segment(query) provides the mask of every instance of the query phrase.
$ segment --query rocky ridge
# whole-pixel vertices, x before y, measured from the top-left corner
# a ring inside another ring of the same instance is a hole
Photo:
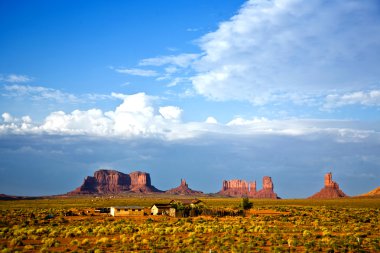
[[[347,195],[339,188],[339,184],[332,180],[332,173],[330,172],[326,174],[325,173],[324,182],[324,188],[323,188],[317,193],[309,197],[311,199],[327,199],[336,198],[347,197]]]

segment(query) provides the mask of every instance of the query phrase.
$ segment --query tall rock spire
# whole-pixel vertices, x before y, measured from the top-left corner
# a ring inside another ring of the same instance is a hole
[[[314,199],[320,199],[339,198],[348,196],[339,188],[339,184],[332,180],[332,173],[330,172],[328,173],[326,173],[324,177],[324,188],[323,188],[317,193],[309,197],[309,198]]]

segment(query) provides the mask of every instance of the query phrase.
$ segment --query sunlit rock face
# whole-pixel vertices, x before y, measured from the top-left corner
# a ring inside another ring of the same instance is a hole
[[[143,172],[138,171],[127,174],[114,170],[99,170],[94,173],[94,176],[89,176],[85,178],[82,185],[71,192],[69,192],[70,195],[83,194],[108,194],[112,193],[133,192],[147,193],[154,192],[162,192],[151,185],[151,181],[149,173]]]
[[[326,174],[325,173],[324,182],[324,188],[323,188],[317,193],[309,197],[309,198],[314,199],[327,199],[336,198],[347,197],[347,195],[339,188],[339,184],[332,180],[332,173],[330,172]]]
[[[256,181],[248,182],[244,180],[237,179],[231,180],[223,180],[222,190],[218,194],[226,196],[244,197],[243,196],[254,198],[271,198],[275,199],[279,198],[273,190],[274,188],[272,179],[268,176],[263,176],[263,188],[257,192],[256,186],[257,188]]]

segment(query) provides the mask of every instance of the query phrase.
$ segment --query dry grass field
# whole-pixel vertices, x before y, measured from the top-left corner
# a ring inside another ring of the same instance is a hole
[[[349,252],[380,252],[380,198],[325,200],[252,200],[254,207],[246,211],[244,216],[230,217],[217,217],[203,216],[183,218],[175,218],[164,216],[112,217],[106,214],[96,214],[92,211],[97,207],[106,207],[120,205],[140,205],[148,208],[154,203],[167,203],[172,198],[160,196],[134,196],[117,197],[85,197],[55,198],[32,200],[0,201],[0,252],[171,252]],[[242,199],[237,198],[211,198],[201,198],[209,208],[237,209]],[[77,216],[64,216],[70,210]]]

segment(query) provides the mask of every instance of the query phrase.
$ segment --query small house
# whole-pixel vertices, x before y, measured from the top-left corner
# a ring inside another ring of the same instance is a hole
[[[113,216],[143,216],[144,214],[144,208],[140,206],[116,206],[110,208],[110,214]]]
[[[173,207],[169,204],[154,204],[151,208],[151,214],[154,215],[169,215],[170,211],[170,209]]]

